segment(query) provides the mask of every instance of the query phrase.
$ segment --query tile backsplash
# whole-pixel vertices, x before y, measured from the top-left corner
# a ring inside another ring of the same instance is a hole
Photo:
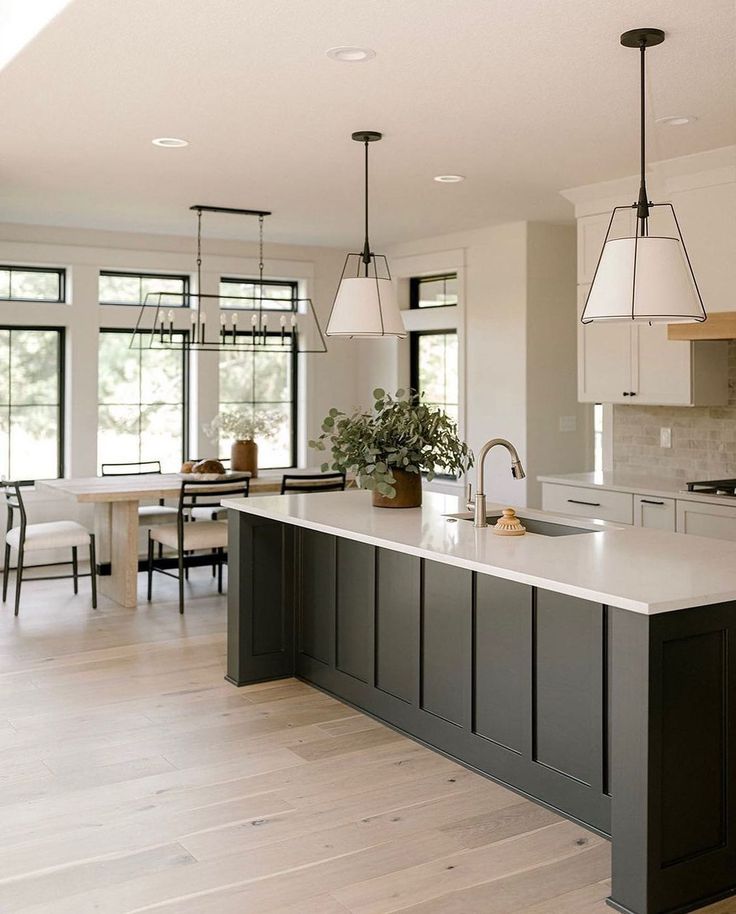
[[[725,407],[703,408],[673,407],[615,406],[613,418],[613,465],[616,470],[669,477],[678,482],[695,479],[736,477],[736,340],[729,343],[729,405]],[[660,448],[660,427],[670,427],[672,431],[672,448]]]

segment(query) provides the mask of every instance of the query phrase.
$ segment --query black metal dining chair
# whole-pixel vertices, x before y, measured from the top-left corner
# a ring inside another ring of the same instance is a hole
[[[184,586],[186,568],[195,565],[209,565],[214,562],[217,566],[218,592],[222,593],[223,566],[227,560],[228,522],[221,520],[202,520],[195,523],[187,522],[194,504],[211,509],[219,507],[220,499],[226,496],[248,496],[249,477],[205,481],[183,480],[180,491],[176,524],[157,525],[149,528],[148,536],[147,599],[152,600],[153,571],[157,571],[178,579],[179,593],[179,613],[184,614]],[[155,543],[176,551],[177,575],[165,569],[172,565],[170,557],[154,557]],[[204,555],[196,556],[199,551],[207,551]]]
[[[346,486],[346,473],[337,473],[307,474],[283,474],[280,494],[295,493],[305,493],[335,491],[343,491]]]
[[[161,464],[159,460],[150,460],[152,461],[113,463],[107,462],[101,464],[101,476],[127,475],[147,475],[162,474]]]
[[[101,464],[101,476],[143,475],[162,475],[161,463],[158,459],[144,462],[106,463]],[[167,517],[172,518],[177,512],[177,508],[173,506],[166,506],[165,499],[160,498],[157,505],[140,505],[138,509],[139,522],[155,522],[155,519]]]
[[[17,552],[14,614],[18,617],[24,567],[25,553],[30,551],[63,548],[72,548],[72,575],[52,575],[41,577],[34,576],[33,580],[53,580],[72,577],[74,593],[78,594],[78,547],[83,546],[89,548],[92,607],[97,607],[95,536],[80,524],[74,521],[62,521],[28,524],[26,510],[21,492],[21,483],[3,480],[0,484],[3,490],[7,513],[3,574],[2,602],[6,603],[10,571],[11,549]],[[14,513],[19,513],[19,525],[14,527]]]
[[[224,509],[217,505],[214,509],[210,509],[204,506],[197,506],[196,503],[192,508],[190,516],[192,520],[215,520],[224,513]],[[226,470],[229,470],[230,462],[230,458],[217,458]],[[196,463],[200,462],[200,459],[196,459],[190,458],[189,462]]]

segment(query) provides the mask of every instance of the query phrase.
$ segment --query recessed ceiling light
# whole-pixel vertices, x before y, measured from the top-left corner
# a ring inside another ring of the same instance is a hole
[[[373,49],[354,46],[340,46],[331,48],[326,51],[327,56],[334,60],[342,62],[362,62],[373,58],[377,55]]]
[[[152,140],[153,145],[166,148],[176,148],[185,147],[189,145],[188,141],[182,138],[170,137],[159,137]]]
[[[660,125],[671,126],[682,126],[693,123],[698,120],[696,116],[678,115],[680,116],[668,116],[657,118],[656,123]]]
[[[441,183],[457,183],[461,182],[465,180],[465,176],[457,174],[449,174],[445,175],[438,175],[434,177],[434,181]]]

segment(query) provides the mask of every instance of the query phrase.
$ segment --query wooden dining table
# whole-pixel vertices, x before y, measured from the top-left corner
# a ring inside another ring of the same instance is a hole
[[[159,499],[176,499],[179,495],[183,478],[181,474],[121,475],[36,481],[36,487],[46,489],[82,504],[92,504],[94,508],[94,524],[100,573],[99,586],[101,593],[124,607],[137,607],[137,577],[139,570],[139,524],[138,509],[141,502],[152,503]],[[317,468],[283,470],[266,470],[250,480],[250,495],[279,494],[283,472],[298,474],[317,473]]]

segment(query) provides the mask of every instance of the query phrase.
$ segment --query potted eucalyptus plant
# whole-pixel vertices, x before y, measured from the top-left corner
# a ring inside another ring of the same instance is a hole
[[[319,451],[331,451],[331,460],[322,464],[322,471],[354,472],[360,487],[372,490],[374,505],[380,507],[419,507],[422,502],[422,473],[431,481],[437,473],[462,474],[473,464],[473,455],[467,445],[459,439],[455,422],[442,410],[424,403],[416,391],[400,389],[393,396],[379,388],[373,391],[374,406],[372,411],[359,410],[349,415],[335,408],[330,410],[322,425],[322,434],[309,445]]]
[[[216,416],[212,422],[204,427],[205,434],[212,440],[224,437],[231,440],[231,469],[237,471],[248,471],[254,479],[258,474],[258,448],[257,439],[266,439],[274,436],[277,428],[276,418],[268,415],[257,415],[223,411]]]

